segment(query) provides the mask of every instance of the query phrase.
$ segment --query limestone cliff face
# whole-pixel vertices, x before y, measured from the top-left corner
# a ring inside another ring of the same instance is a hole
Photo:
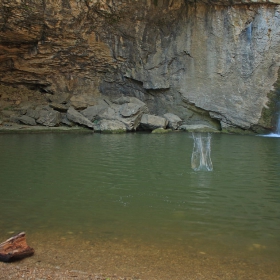
[[[151,112],[161,115],[168,112],[176,113],[187,123],[213,122],[224,129],[233,126],[246,129],[270,128],[272,121],[270,112],[275,101],[268,100],[279,85],[277,81],[280,62],[280,4],[280,0],[258,1],[232,1],[136,0],[0,0],[0,83],[12,85],[26,85],[56,95],[68,92],[75,95],[85,94],[97,97],[117,98],[122,95],[134,96],[147,103]]]

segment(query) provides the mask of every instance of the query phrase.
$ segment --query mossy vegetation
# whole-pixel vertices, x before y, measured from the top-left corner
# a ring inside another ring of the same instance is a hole
[[[157,134],[162,134],[167,133],[173,131],[171,129],[157,128],[158,129],[154,129],[152,132],[152,133]]]
[[[111,134],[115,134],[126,133],[126,130],[121,129],[118,129],[114,130],[103,130],[102,133]]]

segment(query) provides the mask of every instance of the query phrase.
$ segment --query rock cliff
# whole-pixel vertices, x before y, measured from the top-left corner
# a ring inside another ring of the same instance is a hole
[[[0,84],[8,86],[25,86],[30,89],[40,90],[47,100],[57,99],[61,96],[96,98],[115,99],[122,96],[137,97],[147,104],[150,112],[162,116],[166,113],[173,113],[179,116],[185,124],[210,123],[225,130],[235,128],[258,131],[272,128],[274,121],[273,117],[280,92],[278,69],[280,64],[280,4],[280,0],[257,1],[184,0],[13,0],[0,0]],[[3,94],[5,101],[9,101],[9,94]],[[17,106],[23,102],[19,98]]]

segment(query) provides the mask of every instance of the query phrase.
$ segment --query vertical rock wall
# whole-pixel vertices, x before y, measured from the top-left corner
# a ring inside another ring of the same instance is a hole
[[[177,0],[148,0],[142,1],[100,0],[40,0],[17,0],[7,1],[3,0],[0,4],[0,82],[11,85],[22,84],[39,88],[43,91],[57,95],[67,92],[74,95],[85,94],[100,97],[116,98],[122,95],[136,96],[148,104],[150,111],[160,115],[169,112],[177,113],[187,123],[208,122],[219,125],[225,130],[233,126],[245,129],[271,128],[272,119],[264,116],[273,114],[275,99],[268,101],[274,86],[277,82],[280,59],[280,6],[275,3],[261,1],[256,4],[242,4],[235,0],[231,6],[227,1],[210,1],[206,3]]]

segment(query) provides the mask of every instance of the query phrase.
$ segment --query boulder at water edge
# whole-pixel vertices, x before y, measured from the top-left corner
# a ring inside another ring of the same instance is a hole
[[[145,114],[144,113],[141,119],[141,127],[146,130],[153,130],[159,128],[166,128],[168,121],[164,118],[157,116]]]
[[[51,108],[47,106],[46,106],[41,110],[39,112],[39,118],[35,121],[38,123],[42,125],[52,127],[57,126],[60,124],[61,118],[61,114],[57,111],[56,111]]]
[[[126,103],[122,104],[120,109],[119,112],[121,116],[121,118],[120,120],[125,124],[128,131],[136,130],[139,125],[143,114],[148,112],[147,106],[144,103],[140,101],[143,104],[135,103]]]
[[[25,115],[21,115],[23,116],[17,117],[17,121],[18,121],[24,124],[28,125],[35,126],[37,125],[35,119],[31,117]]]
[[[100,113],[108,108],[109,105],[105,106],[107,105],[102,104],[100,105],[90,106],[84,110],[80,112],[82,113],[81,114],[85,116],[88,119],[93,122]]]
[[[176,115],[172,113],[168,113],[164,114],[165,115],[163,116],[167,119],[168,123],[167,127],[175,130],[179,128],[178,127],[182,124],[182,120]]]
[[[121,133],[126,132],[126,128],[125,124],[120,121],[116,120],[104,120],[106,119],[98,121],[94,125],[94,129],[95,131],[99,131],[105,133]]]
[[[89,128],[93,128],[93,123],[80,113],[77,111],[72,107],[70,107],[67,112],[67,119],[75,123],[85,126]]]

